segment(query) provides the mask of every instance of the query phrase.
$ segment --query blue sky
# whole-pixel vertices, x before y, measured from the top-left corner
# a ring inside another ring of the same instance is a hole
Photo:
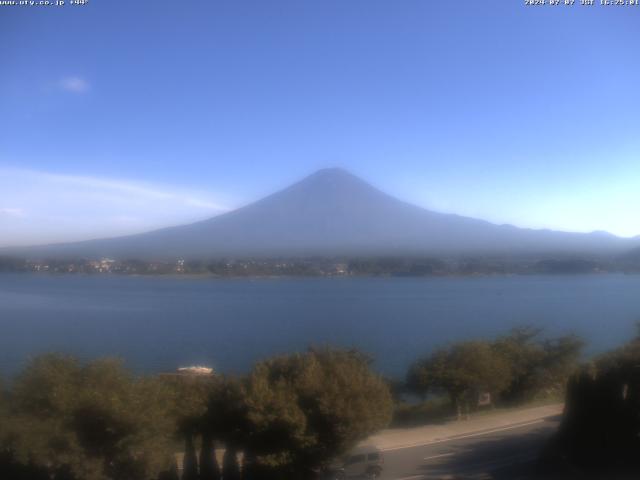
[[[474,216],[500,223],[580,231],[603,230],[626,236],[639,234],[640,181],[640,7],[526,7],[522,1],[416,1],[339,0],[167,2],[140,0],[90,0],[86,6],[0,8],[0,59],[0,245],[38,243],[116,235],[205,218],[256,199],[325,166],[342,166],[398,197],[432,209]]]

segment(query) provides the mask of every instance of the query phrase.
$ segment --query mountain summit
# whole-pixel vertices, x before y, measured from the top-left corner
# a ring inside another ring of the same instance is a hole
[[[430,211],[401,201],[386,194],[345,170],[332,168],[321,170],[286,188],[249,205],[205,221],[124,237],[31,248],[25,253],[30,256],[72,256],[128,258],[208,258],[230,256],[352,255],[427,254],[431,255],[507,253],[608,253],[627,248],[630,241],[609,235],[571,233],[516,228],[512,226],[498,226],[482,220]]]

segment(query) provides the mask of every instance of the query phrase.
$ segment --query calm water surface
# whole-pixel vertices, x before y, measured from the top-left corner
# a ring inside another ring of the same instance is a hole
[[[0,373],[13,375],[31,355],[48,351],[64,351],[88,358],[99,356],[122,356],[130,367],[141,372],[171,370],[183,365],[206,364],[225,371],[245,372],[255,360],[279,352],[302,350],[310,344],[333,344],[358,347],[374,355],[377,367],[386,374],[403,375],[408,364],[421,354],[447,342],[475,337],[490,337],[518,325],[529,324],[544,327],[549,334],[575,332],[588,339],[590,354],[614,347],[635,334],[635,322],[640,319],[640,276],[613,275],[484,277],[480,278],[391,278],[235,279],[96,276],[57,276],[22,274],[0,274]]]

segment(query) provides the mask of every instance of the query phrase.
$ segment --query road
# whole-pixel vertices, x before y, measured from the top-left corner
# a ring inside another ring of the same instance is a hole
[[[502,427],[458,436],[453,439],[434,441],[422,446],[404,447],[388,449],[384,454],[385,464],[381,480],[481,479],[510,480],[528,479],[542,446],[558,427],[559,417],[551,417],[515,425]]]

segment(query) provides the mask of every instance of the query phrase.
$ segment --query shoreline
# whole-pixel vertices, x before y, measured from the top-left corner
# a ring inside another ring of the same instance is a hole
[[[640,276],[640,271],[610,271],[588,272],[560,272],[556,273],[544,272],[481,273],[464,274],[458,273],[419,275],[395,274],[390,273],[386,274],[303,275],[219,275],[211,273],[126,273],[114,272],[95,273],[79,272],[6,271],[0,271],[0,275],[27,275],[47,277],[78,277],[145,278],[190,279],[240,280],[301,279],[373,279],[377,278],[386,279],[443,279],[450,278],[454,279],[467,278],[500,278],[523,277],[599,277],[612,275],[621,276]]]

